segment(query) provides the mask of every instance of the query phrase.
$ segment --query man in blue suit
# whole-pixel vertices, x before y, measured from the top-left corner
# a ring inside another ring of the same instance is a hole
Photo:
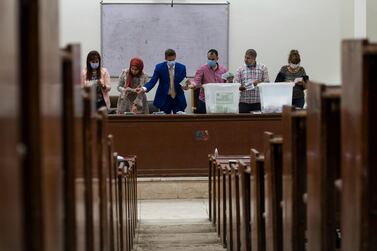
[[[136,88],[137,93],[149,92],[156,84],[159,80],[159,84],[155,96],[154,102],[154,106],[158,108],[167,114],[176,113],[181,110],[183,113],[187,105],[183,89],[179,83],[186,77],[186,69],[185,65],[175,62],[176,56],[176,52],[170,48],[165,51],[165,57],[166,61],[156,65],[153,75],[149,82],[145,84],[142,88]]]

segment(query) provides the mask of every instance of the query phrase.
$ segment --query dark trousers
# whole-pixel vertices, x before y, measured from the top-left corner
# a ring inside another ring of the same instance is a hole
[[[200,100],[198,100],[197,108],[196,113],[201,114],[206,114],[206,106],[205,102],[204,102]]]
[[[305,103],[305,98],[303,97],[299,98],[296,98],[292,99],[292,105],[296,107],[303,108]]]
[[[185,112],[183,111],[185,110],[184,107],[178,102],[177,98],[174,98],[174,99],[169,95],[168,95],[166,100],[163,106],[161,108],[160,106],[160,111],[166,112],[164,113],[167,114],[171,114],[173,111],[173,114],[175,114],[179,111]]]
[[[98,109],[102,107],[106,107],[106,104],[104,100],[103,99],[96,102],[96,109]]]
[[[259,103],[251,103],[253,104],[246,103],[241,103],[240,101],[239,106],[239,113],[250,113],[252,111],[260,111],[261,109],[261,104]]]

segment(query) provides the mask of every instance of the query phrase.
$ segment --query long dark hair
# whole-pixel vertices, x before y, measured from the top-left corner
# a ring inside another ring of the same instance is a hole
[[[291,49],[288,59],[288,63],[290,63],[299,64],[301,61],[300,55],[298,51],[298,50],[293,49],[292,51]],[[294,60],[295,60],[295,62],[291,62]]]
[[[87,70],[86,75],[86,80],[90,80],[92,79],[92,75],[93,69],[91,66],[90,61],[92,61],[94,59],[98,58],[99,62],[99,67],[95,70],[97,71],[97,75],[101,80],[101,57],[99,53],[99,52],[93,50],[88,53],[86,63]]]

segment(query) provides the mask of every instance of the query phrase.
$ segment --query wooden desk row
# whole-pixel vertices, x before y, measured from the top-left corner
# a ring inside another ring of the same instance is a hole
[[[80,57],[80,46],[73,45],[67,47],[62,53],[64,85],[63,90],[63,112],[64,116],[63,123],[64,163],[63,170],[65,174],[64,179],[64,203],[65,207],[64,242],[68,250],[110,250],[125,251],[132,250],[137,222],[137,188],[136,183],[137,177],[136,156],[119,156],[114,151],[114,137],[108,133],[107,124],[107,108],[95,109],[96,93],[92,88],[81,88],[78,84],[79,71],[74,71],[81,68],[74,65]]]

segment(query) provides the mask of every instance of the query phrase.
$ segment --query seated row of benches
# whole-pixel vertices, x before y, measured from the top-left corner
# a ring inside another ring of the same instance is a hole
[[[343,83],[341,87],[312,83],[308,84],[307,110],[297,110],[292,107],[284,107],[282,115],[283,127],[283,135],[276,135],[272,132],[264,132],[264,149],[251,149],[250,155],[209,155],[209,218],[216,226],[219,237],[227,250],[279,251],[326,250],[377,250],[377,241],[372,237],[377,229],[377,195],[372,192],[373,182],[377,181],[375,145],[377,140],[375,128],[376,120],[372,114],[376,93],[377,45],[370,44],[366,41],[344,41],[343,46]]]
[[[114,152],[113,136],[107,133],[107,112],[106,108],[95,110],[96,90],[92,88],[81,88],[79,84],[80,58],[80,45],[70,45],[61,51],[63,84],[63,150],[64,158],[63,162],[64,182],[64,240],[67,250],[108,250],[127,251],[132,250],[137,220],[137,172],[135,156],[121,156]]]

